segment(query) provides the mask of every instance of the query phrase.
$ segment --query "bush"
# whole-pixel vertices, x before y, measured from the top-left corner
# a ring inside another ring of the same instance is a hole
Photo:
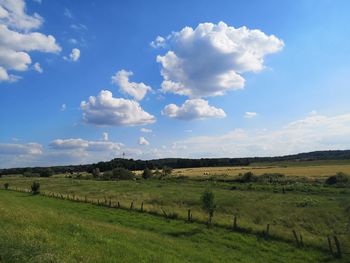
[[[46,168],[48,169],[45,169],[40,172],[40,176],[43,177],[49,177],[53,175],[53,172],[51,168]]]
[[[130,171],[124,168],[116,168],[112,170],[112,179],[123,180],[132,180],[134,178],[134,174]]]
[[[93,178],[99,178],[101,176],[100,169],[98,168],[94,168],[92,171]]]
[[[212,222],[212,220],[216,206],[214,199],[215,198],[214,194],[211,190],[207,189],[202,193],[201,198],[202,207],[203,211],[207,212],[208,214],[208,226],[211,226]]]
[[[36,182],[33,182],[31,186],[31,190],[33,195],[39,194],[40,192],[40,183]]]
[[[142,174],[142,178],[144,179],[148,179],[152,177],[152,175],[153,175],[151,170],[149,168],[145,168]]]
[[[273,183],[271,182],[277,182],[281,181],[281,179],[285,178],[285,175],[280,173],[265,173],[258,177],[259,182],[260,181]]]
[[[162,170],[162,175],[164,176],[171,175],[172,171],[172,168],[170,167],[164,166]]]
[[[329,185],[339,185],[341,186],[350,184],[350,176],[342,172],[339,172],[335,175],[331,176],[328,178],[327,178],[325,183]]]
[[[253,174],[253,173],[249,171],[250,172],[247,172],[240,176],[239,181],[243,183],[256,182],[258,179],[258,177]]]
[[[9,183],[5,183],[4,185],[4,189],[7,190],[8,190],[9,186]]]

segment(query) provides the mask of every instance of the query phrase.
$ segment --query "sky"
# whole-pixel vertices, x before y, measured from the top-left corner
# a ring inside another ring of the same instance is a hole
[[[175,1],[49,0],[0,0],[0,168],[92,163],[121,157],[139,159],[152,159],[170,157],[186,158],[272,156],[319,150],[350,149],[350,15],[350,2],[345,0],[235,1],[180,0]]]

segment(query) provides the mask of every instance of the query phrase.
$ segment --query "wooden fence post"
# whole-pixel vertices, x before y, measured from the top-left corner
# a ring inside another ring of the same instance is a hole
[[[338,258],[342,258],[342,254],[339,240],[338,239],[335,235],[334,238],[334,239],[337,250],[337,256]]]
[[[303,239],[301,234],[299,234],[300,238],[299,240],[300,246],[300,247],[304,247]]]
[[[233,224],[233,229],[236,230],[237,228],[237,217],[238,216],[234,215]]]
[[[112,207],[112,201],[110,197],[109,202],[109,207]]]
[[[334,256],[333,247],[332,249],[332,244],[330,236],[327,236],[328,244],[331,255]]]
[[[134,203],[135,202],[131,202],[130,207],[131,211],[133,209]]]
[[[117,207],[120,208],[120,202],[118,200],[117,205]]]
[[[188,222],[191,222],[192,217],[191,212],[190,208],[189,210],[188,208]]]
[[[266,228],[265,237],[266,238],[270,237],[269,236],[270,224],[267,224]]]
[[[141,212],[145,211],[144,210],[143,206],[144,208],[144,202],[142,202],[141,205]]]
[[[295,239],[296,241],[297,247],[301,247],[300,246],[297,234],[295,230],[293,229],[292,231]]]

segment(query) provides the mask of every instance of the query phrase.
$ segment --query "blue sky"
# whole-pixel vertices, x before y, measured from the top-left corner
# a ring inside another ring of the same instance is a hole
[[[120,157],[124,151],[127,157],[145,159],[168,157],[229,157],[281,155],[306,151],[350,148],[350,112],[348,100],[350,96],[350,31],[350,1],[127,1],[0,0],[0,152],[0,167],[90,163]]]

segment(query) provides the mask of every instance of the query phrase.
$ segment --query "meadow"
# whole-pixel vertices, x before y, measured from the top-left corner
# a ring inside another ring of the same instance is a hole
[[[32,197],[27,194],[1,191],[1,222],[8,222],[0,226],[10,235],[16,231],[16,224],[23,223],[23,229],[27,223],[21,222],[27,213],[41,218],[52,217],[52,224],[56,224],[54,218],[58,212],[61,217],[61,223],[73,224],[71,220],[85,224],[108,224],[107,229],[115,227],[115,231],[122,231],[125,236],[128,249],[143,252],[131,254],[147,261],[158,261],[183,262],[185,257],[190,261],[231,261],[240,258],[242,262],[280,262],[298,262],[298,257],[292,254],[300,255],[299,262],[319,262],[333,260],[329,257],[327,235],[335,235],[339,238],[345,259],[350,251],[350,188],[325,185],[324,181],[325,177],[340,172],[349,172],[349,164],[328,164],[270,166],[233,167],[175,169],[170,177],[163,180],[156,179],[125,181],[104,181],[69,178],[65,175],[48,178],[4,177],[0,179],[0,184],[9,183],[10,188],[29,189],[33,181],[40,182],[41,190],[47,193],[54,193],[76,198],[84,199],[116,206],[118,201],[124,209],[107,208],[38,196]],[[143,250],[137,245],[133,246],[128,236],[129,226],[139,233],[154,235],[179,244],[166,248],[167,259],[160,257],[158,252],[150,255],[145,246]],[[281,168],[286,176],[281,182],[264,182],[242,183],[232,180],[240,173],[252,170],[255,174],[274,173],[281,172]],[[207,214],[202,211],[200,199],[202,192],[209,188],[214,192],[217,206],[214,216],[214,228],[206,229]],[[292,231],[302,234],[306,248],[297,250]],[[125,224],[134,218],[140,225],[127,226],[120,223],[115,224],[109,217],[124,218]],[[187,248],[194,246],[192,255],[178,254],[174,250],[185,248],[179,247],[186,243]],[[237,246],[236,242],[230,245],[224,242],[233,238],[246,240],[247,244],[241,243],[235,251],[231,246]],[[271,238],[268,242],[260,237],[268,225]],[[196,252],[200,247],[211,245],[207,255]],[[83,234],[79,234],[79,238],[91,237],[93,233],[86,234],[90,227],[84,226]],[[164,213],[171,214],[176,219],[167,221],[160,216]],[[237,218],[238,231],[231,231],[234,217]],[[194,223],[185,223],[190,208]],[[38,218],[36,231],[40,231],[44,223]],[[17,213],[8,217],[19,218],[12,221],[6,219],[6,213]],[[68,233],[62,233],[62,237],[50,236],[49,231],[45,236],[49,238],[62,238]],[[270,242],[276,245],[276,250],[282,249],[279,254],[270,246]],[[165,235],[175,230],[183,234]],[[108,233],[105,238],[118,243]],[[139,213],[142,202],[144,211],[150,213]],[[77,258],[80,252],[71,251]],[[251,246],[253,253],[247,252],[250,248],[244,246]],[[135,211],[130,211],[131,202]],[[107,215],[98,216],[102,211]],[[59,250],[55,256],[61,257]],[[103,239],[104,235],[100,233],[99,238]],[[53,240],[51,245],[58,244]],[[93,226],[94,232],[98,226]],[[136,260],[130,256],[130,261]]]

